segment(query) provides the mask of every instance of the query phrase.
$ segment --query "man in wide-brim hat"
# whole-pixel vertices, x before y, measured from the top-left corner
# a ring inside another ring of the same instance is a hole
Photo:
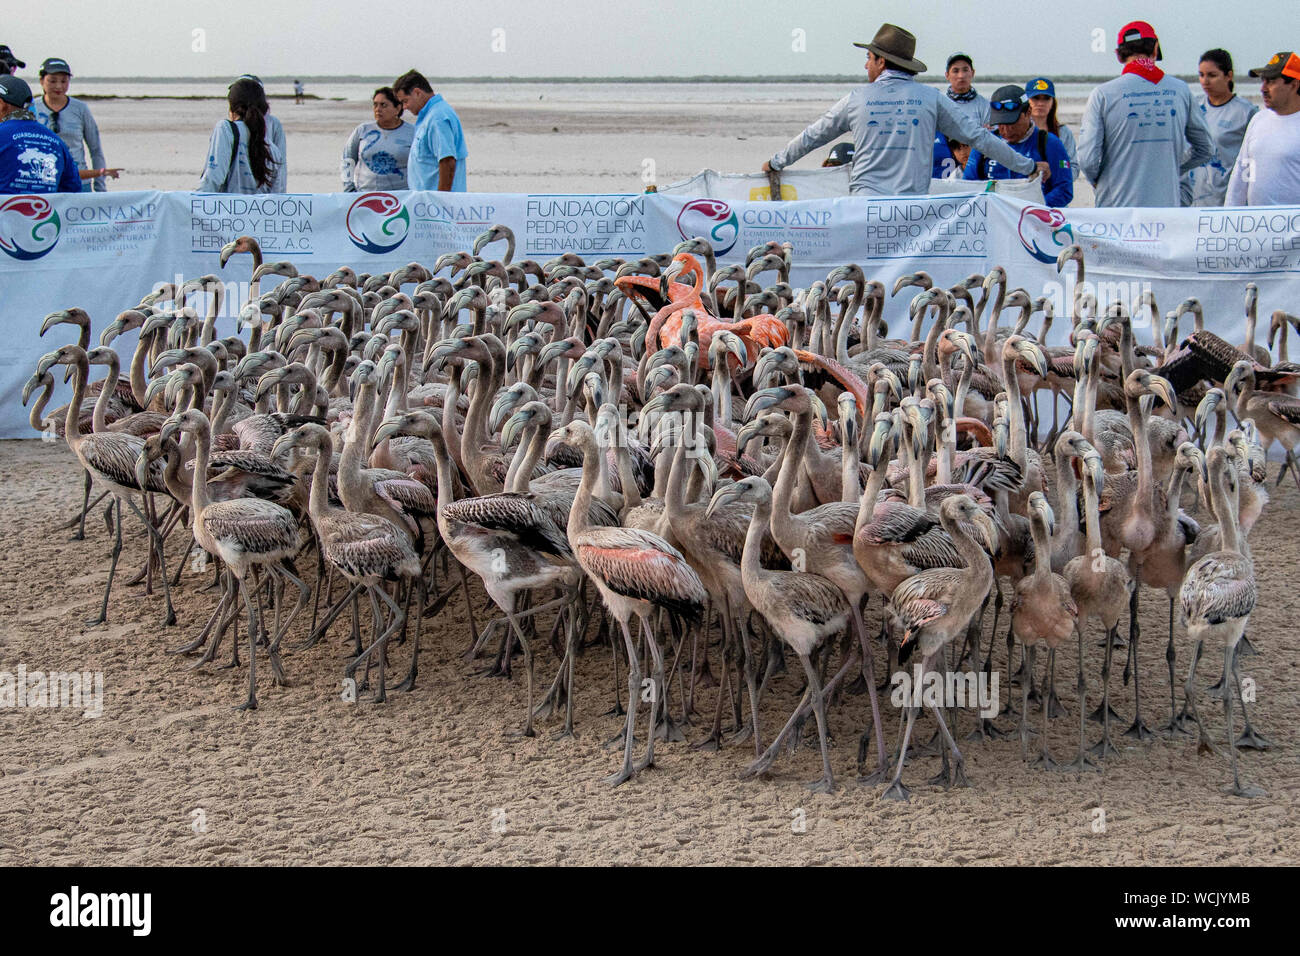
[[[970,144],[1008,168],[1025,175],[1047,172],[1046,166],[1014,151],[1007,143],[980,126],[939,91],[916,82],[915,76],[927,68],[916,56],[916,37],[900,27],[886,22],[871,41],[853,44],[868,51],[866,66],[869,83],[855,88],[766,163],[763,171],[780,170],[844,132],[851,132],[854,143],[850,190],[854,195],[899,195],[928,193],[936,129],[951,139]]]

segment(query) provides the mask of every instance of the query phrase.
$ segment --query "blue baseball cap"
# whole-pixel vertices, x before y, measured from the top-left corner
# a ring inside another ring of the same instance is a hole
[[[1046,95],[1055,98],[1054,85],[1050,79],[1044,77],[1040,77],[1029,81],[1025,86],[1025,93],[1030,97],[1041,95]]]

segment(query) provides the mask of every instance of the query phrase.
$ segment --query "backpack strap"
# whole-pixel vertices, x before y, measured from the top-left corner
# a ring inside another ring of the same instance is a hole
[[[237,160],[238,150],[240,143],[240,136],[238,127],[233,121],[227,120],[226,122],[230,126],[232,135],[232,144],[227,173],[222,185],[222,193],[227,192]]]
[[[1050,170],[1050,163],[1047,152],[1047,142],[1048,130],[1039,128],[1037,131],[1037,145],[1039,154],[1043,162],[1049,162],[1049,172]]]
[[[981,153],[980,158],[977,164],[977,179],[982,180],[987,178],[989,160],[987,156]]]

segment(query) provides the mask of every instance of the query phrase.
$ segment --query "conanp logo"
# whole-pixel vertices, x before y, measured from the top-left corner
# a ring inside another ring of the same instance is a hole
[[[685,204],[677,218],[677,226],[682,239],[688,239],[698,236],[706,236],[711,243],[717,256],[724,256],[734,247],[739,235],[739,224],[737,216],[726,202],[714,199],[698,199]]]
[[[400,246],[407,236],[410,228],[410,215],[400,200],[391,194],[383,192],[370,192],[358,197],[349,208],[345,218],[348,236],[355,245],[364,251],[376,254],[386,253]]]
[[[20,260],[34,260],[48,254],[57,244],[61,230],[61,218],[48,199],[38,195],[18,195],[6,199],[0,206],[0,249],[10,256]]]
[[[1018,225],[1018,236],[1025,249],[1037,260],[1044,263],[1055,263],[1060,250],[1073,243],[1074,238],[1073,229],[1060,210],[1046,207],[1028,206],[1022,211]]]

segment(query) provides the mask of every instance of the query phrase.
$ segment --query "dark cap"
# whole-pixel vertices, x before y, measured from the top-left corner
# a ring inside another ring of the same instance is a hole
[[[837,144],[830,150],[826,159],[823,163],[824,167],[847,165],[852,162],[855,150],[854,143],[845,141]]]
[[[32,99],[32,93],[29,85],[22,78],[12,75],[5,74],[0,76],[0,100],[15,106],[23,108],[27,107]]]
[[[968,54],[962,52],[958,52],[953,54],[948,58],[946,63],[945,72],[952,67],[955,62],[962,61],[966,62],[973,70],[973,62],[971,58]]]
[[[26,63],[17,59],[7,45],[0,44],[0,61],[5,61],[19,67],[26,67]]]
[[[994,124],[1008,124],[1016,122],[1024,111],[1029,108],[1029,100],[1022,86],[1011,84],[997,88],[990,100],[990,121]]]
[[[1156,60],[1163,59],[1158,43],[1158,38],[1153,28],[1148,22],[1139,20],[1128,23],[1120,29],[1117,39],[1117,49],[1127,43],[1142,40],[1157,40],[1155,55]]]
[[[259,86],[263,86],[262,82],[258,76],[250,74],[242,74],[235,79],[229,86],[233,86],[235,82],[242,80],[250,80],[254,82]]]
[[[1253,78],[1271,79],[1283,76],[1300,79],[1300,57],[1293,52],[1285,51],[1275,54],[1264,66],[1249,70],[1249,76]]]
[[[69,65],[66,60],[56,57],[50,57],[43,61],[39,71],[41,76],[63,73],[71,76],[71,70]]]

